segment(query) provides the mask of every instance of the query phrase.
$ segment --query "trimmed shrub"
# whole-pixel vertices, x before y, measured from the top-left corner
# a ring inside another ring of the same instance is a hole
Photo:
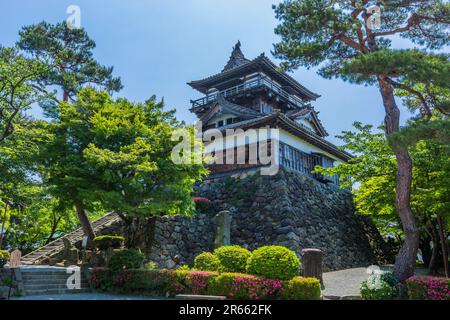
[[[294,251],[288,249],[282,246],[263,246],[253,251],[253,252],[247,263],[247,273],[262,276],[270,279],[289,280],[299,275],[299,270],[301,263]]]
[[[4,250],[0,250],[0,268],[4,268],[2,267],[8,262],[10,255],[8,251]]]
[[[369,300],[391,300],[399,298],[400,293],[398,280],[390,272],[386,272],[381,274],[373,274],[369,276],[368,280],[364,281],[361,285],[360,291],[362,299]]]
[[[285,299],[292,300],[316,300],[320,299],[321,295],[321,291],[320,280],[313,278],[296,277],[288,281],[284,281],[283,286],[284,290],[281,296]]]
[[[177,268],[177,270],[187,271],[191,271],[191,267],[189,265],[185,264]]]
[[[110,248],[118,249],[122,247],[124,243],[124,237],[120,236],[117,236],[105,235],[103,236],[99,236],[95,237],[93,241],[96,248],[103,250]]]
[[[204,252],[195,257],[194,262],[194,269],[205,271],[219,271],[221,266],[221,265],[220,261],[217,256],[209,252]]]
[[[223,273],[213,278],[208,288],[208,293],[212,295],[221,295],[233,299],[248,299],[255,300],[273,298],[278,297],[282,289],[282,282],[278,280],[273,280],[246,274],[232,273]]]
[[[145,268],[145,269],[150,270],[157,270],[158,268],[157,264],[155,262],[151,261],[150,261],[146,263]]]
[[[174,270],[169,273],[169,292],[177,294],[194,294],[198,295],[207,294],[208,288],[213,280],[219,273],[204,271],[194,271],[178,270]]]
[[[232,299],[277,299],[281,298],[292,299],[320,299],[320,285],[316,279],[310,278],[296,278],[290,281],[273,280],[246,274],[232,273],[222,273],[202,271],[170,270],[155,270],[135,269],[115,271],[103,268],[93,268],[91,282],[93,288],[100,291],[107,291],[123,293],[134,293],[160,295],[177,294],[220,295]]]
[[[114,272],[104,268],[94,268],[92,272],[91,282],[94,289],[101,291],[110,291],[128,293],[130,292],[135,293],[141,293],[164,294],[168,288],[168,272],[165,270],[151,270],[137,269]]]
[[[220,270],[226,272],[245,273],[248,260],[251,257],[252,253],[248,250],[239,246],[235,245],[233,246],[223,246],[218,248],[214,250],[214,254],[219,260],[221,265]]]
[[[144,254],[137,250],[133,249],[126,249],[128,250],[123,250],[116,252],[110,259],[108,265],[109,269],[113,271],[120,271],[128,269],[136,269],[141,268],[145,258]]]
[[[450,278],[441,278],[426,276],[412,276],[406,280],[406,283],[408,291],[408,296],[410,300],[450,300]]]

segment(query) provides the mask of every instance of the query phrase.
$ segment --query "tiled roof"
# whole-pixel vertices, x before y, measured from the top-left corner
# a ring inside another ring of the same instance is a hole
[[[222,95],[218,95],[216,101],[210,105],[209,110],[200,117],[203,122],[207,122],[217,113],[223,110],[227,111],[232,114],[245,118],[253,118],[258,117],[263,115],[263,114],[252,109],[233,103],[225,99]]]
[[[249,128],[251,127],[269,125],[274,123],[276,127],[283,126],[291,131],[300,138],[331,154],[344,161],[350,160],[354,156],[349,153],[340,149],[336,146],[318,135],[306,129],[282,113],[277,112],[272,114],[235,123],[218,128],[216,129],[223,130],[237,128]]]
[[[238,53],[236,53],[234,59],[232,53],[230,60],[221,72],[203,79],[189,82],[188,85],[202,92],[206,92],[203,86],[209,86],[208,82],[222,79],[233,76],[246,68],[261,66],[265,67],[271,72],[279,78],[279,81],[283,81],[300,92],[311,100],[316,99],[321,96],[307,89],[286,73],[280,70],[280,68],[266,57],[264,53],[252,60],[249,60],[244,57],[238,45]],[[242,54],[242,57],[239,55]]]
[[[241,44],[239,40],[236,45],[233,48],[233,50],[229,59],[229,60],[222,71],[223,72],[232,69],[250,61],[246,59],[240,48]]]

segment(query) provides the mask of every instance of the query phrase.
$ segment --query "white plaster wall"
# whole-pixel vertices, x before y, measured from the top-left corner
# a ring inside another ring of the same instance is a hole
[[[336,157],[305,141],[284,130],[280,130],[280,142],[282,142],[302,151],[308,153],[315,152],[319,152],[335,160],[333,165],[336,165],[342,163],[344,163]]]

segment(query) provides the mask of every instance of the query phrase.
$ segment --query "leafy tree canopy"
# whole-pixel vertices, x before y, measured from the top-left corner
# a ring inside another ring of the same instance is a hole
[[[0,47],[0,144],[13,133],[15,127],[21,120],[24,116],[24,112],[34,103],[38,102],[49,95],[44,95],[44,89],[36,80],[48,71],[49,67],[46,61],[39,59],[29,59],[22,54],[15,48]]]
[[[123,99],[114,100],[105,92],[99,92],[89,87],[78,92],[77,100],[73,103],[63,102],[59,105],[59,116],[46,127],[51,137],[43,146],[41,153],[44,166],[48,168],[43,181],[50,186],[50,192],[59,199],[90,209],[91,205],[99,200],[107,209],[130,215],[140,215],[189,213],[194,207],[190,196],[194,180],[200,179],[206,172],[202,165],[176,165],[171,160],[171,152],[176,142],[171,140],[172,131],[180,125],[174,117],[174,111],[163,111],[163,102],[156,102],[154,96],[144,103],[133,103]]]
[[[65,22],[55,24],[51,24],[44,21],[40,23],[24,27],[19,33],[20,39],[17,44],[20,49],[30,53],[36,57],[49,61],[54,67],[40,79],[46,84],[50,86],[55,85],[61,87],[64,93],[64,101],[74,97],[77,91],[86,85],[96,86],[109,91],[119,91],[122,87],[120,79],[112,76],[113,68],[100,65],[93,57],[92,51],[95,47],[95,42],[89,37],[84,29],[68,28]]]

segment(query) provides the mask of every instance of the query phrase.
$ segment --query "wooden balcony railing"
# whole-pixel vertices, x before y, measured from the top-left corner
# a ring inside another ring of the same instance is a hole
[[[195,100],[191,100],[192,106],[192,111],[204,106],[211,102],[216,100],[219,94],[225,98],[230,97],[235,95],[253,90],[257,88],[266,88],[277,95],[283,99],[288,103],[297,107],[301,107],[305,106],[305,102],[297,96],[290,94],[281,88],[280,86],[269,79],[261,76],[257,77],[244,83],[234,86],[222,91],[212,94],[206,95],[205,97]]]

